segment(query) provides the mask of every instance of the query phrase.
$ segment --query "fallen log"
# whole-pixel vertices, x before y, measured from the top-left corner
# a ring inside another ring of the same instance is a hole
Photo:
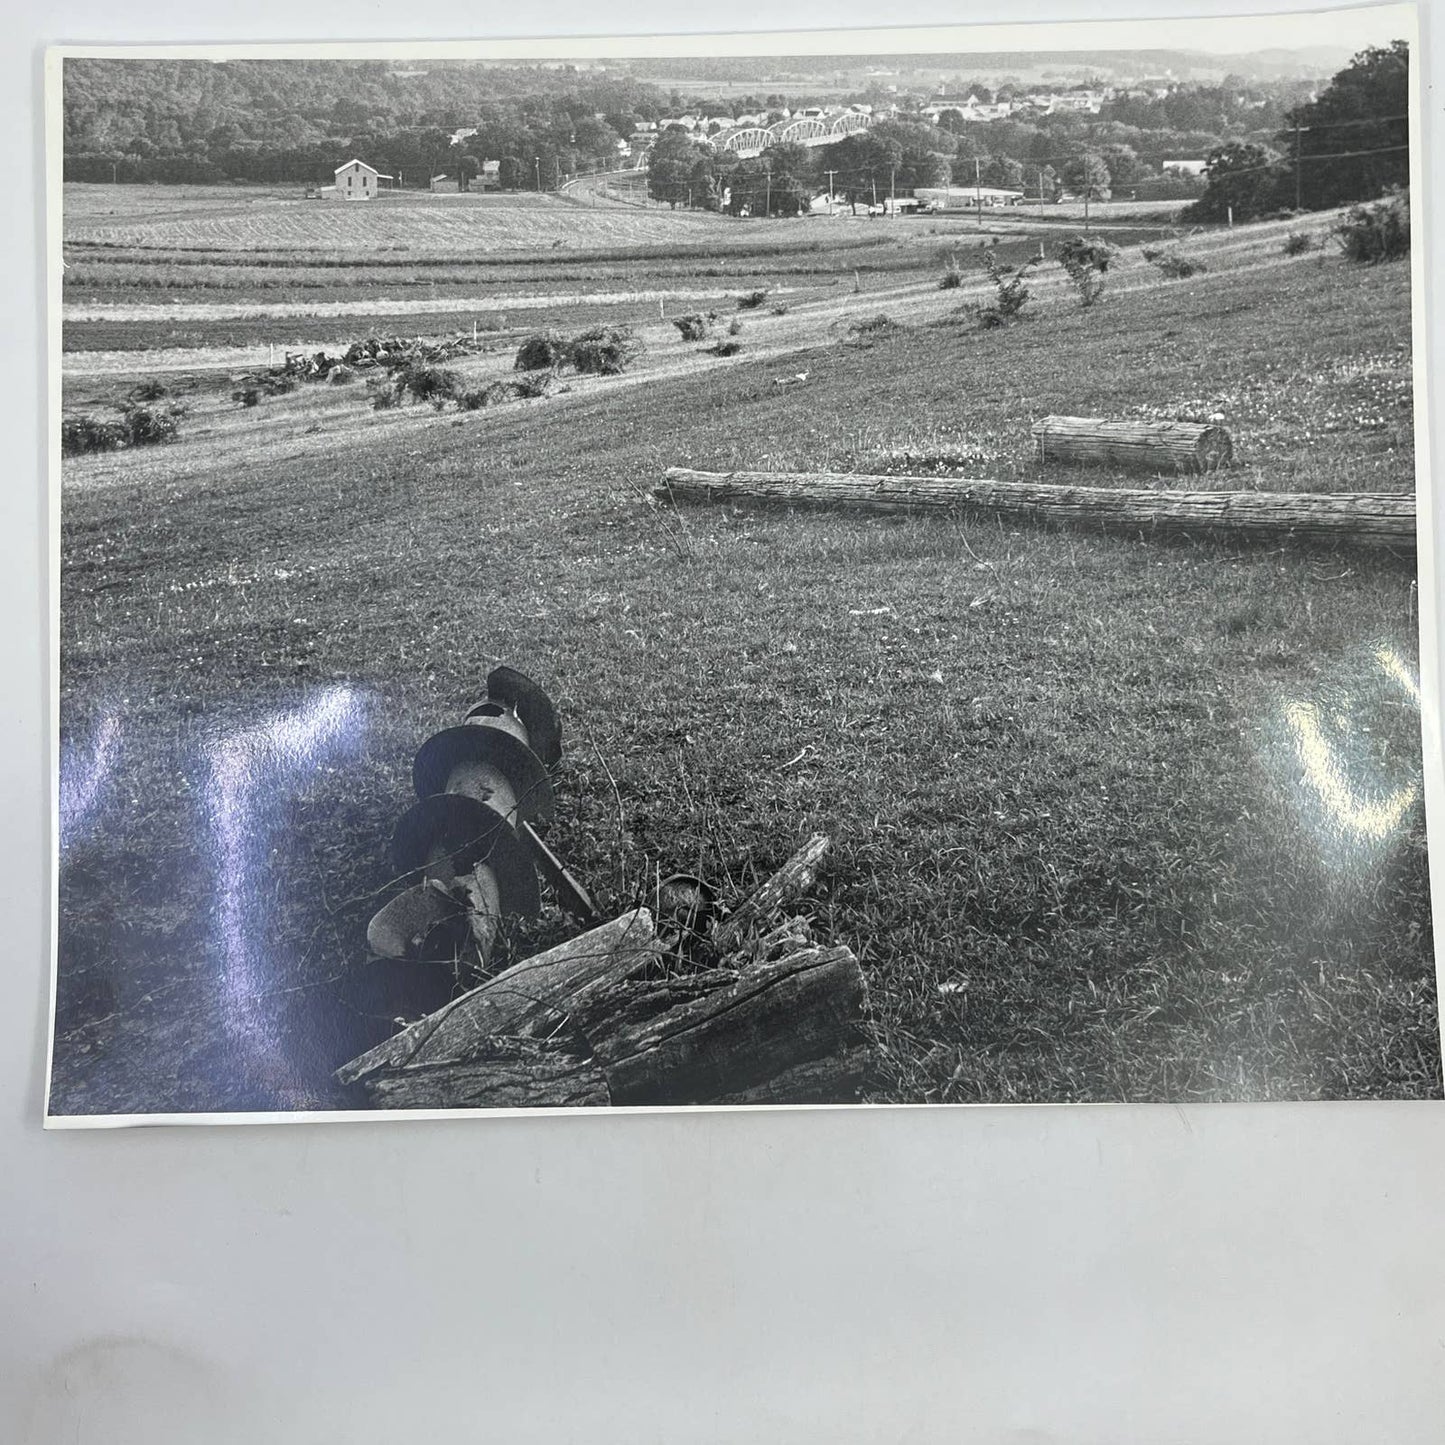
[[[822,1078],[811,1078],[811,1089],[824,1088],[836,1102],[850,1098],[850,1085],[840,1077],[836,1063],[860,1043],[859,1031],[866,995],[861,970],[850,949],[813,947],[779,960],[749,968],[683,1002],[649,1013],[644,992],[657,986],[640,984],[641,1000],[626,986],[598,1002],[588,1015],[574,1018],[574,1024],[589,1041],[615,1104],[705,1104],[726,1096],[762,1089],[800,1064],[821,1061]]]
[[[381,1071],[468,1060],[497,1037],[524,1038],[552,1030],[564,1020],[572,999],[603,979],[624,977],[655,959],[658,951],[652,917],[646,908],[639,908],[543,953],[513,966],[342,1066],[335,1074],[342,1084],[363,1083]]]
[[[829,839],[815,836],[739,906],[707,943],[704,956],[717,957],[719,937],[737,951],[714,966],[682,965],[661,946],[648,911],[641,908],[502,973],[338,1069],[338,1080],[363,1087],[373,1103],[386,1108],[475,1108],[852,1102],[861,1095],[870,1055],[863,1028],[867,989],[857,960],[848,947],[812,945],[803,919],[776,920],[783,907],[811,885]]]
[[[952,478],[832,473],[706,472],[670,467],[653,495],[668,500],[750,502],[767,505],[842,507],[883,513],[929,511],[997,514],[1035,522],[1072,523],[1097,529],[1163,536],[1212,535],[1414,550],[1417,512],[1413,493],[1360,493],[1334,494],[1120,489]]]
[[[1157,472],[1211,472],[1233,464],[1233,444],[1229,432],[1222,426],[1176,421],[1110,420],[1067,416],[1048,416],[1035,423],[1031,430],[1040,463],[1052,461],[1109,464],[1142,468]]]
[[[560,1053],[545,1053],[535,1057],[459,1059],[382,1071],[366,1081],[371,1101],[382,1108],[413,1109],[580,1107],[604,1107],[611,1102],[604,1073],[593,1063]]]

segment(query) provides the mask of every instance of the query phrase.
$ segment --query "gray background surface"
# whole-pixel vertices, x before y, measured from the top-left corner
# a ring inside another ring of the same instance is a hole
[[[41,1133],[46,1007],[45,491],[40,472],[40,388],[39,45],[48,41],[300,40],[671,31],[1095,17],[1084,4],[822,4],[724,7],[313,3],[216,6],[10,5],[0,102],[10,143],[4,222],[9,334],[0,351],[10,472],[0,494],[4,664],[0,916],[7,920],[8,1004],[0,1013],[0,1441],[305,1443],[428,1440],[535,1442],[986,1442],[990,1445],[1437,1442],[1445,1412],[1445,1109],[1432,1105],[917,1110]],[[1429,5],[1421,15],[1430,73],[1445,74]],[[1427,131],[1439,131],[1440,98],[1426,89]],[[1230,13],[1200,0],[1174,13]]]

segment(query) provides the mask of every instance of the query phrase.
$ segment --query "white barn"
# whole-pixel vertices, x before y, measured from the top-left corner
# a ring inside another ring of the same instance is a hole
[[[335,169],[334,185],[328,189],[329,198],[347,201],[370,201],[377,193],[379,181],[383,179],[390,181],[392,177],[383,175],[374,168],[357,159],[353,159]]]

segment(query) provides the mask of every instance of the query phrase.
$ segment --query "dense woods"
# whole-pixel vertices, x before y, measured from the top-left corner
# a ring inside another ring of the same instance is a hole
[[[1096,198],[1196,199],[1201,186],[1163,170],[1167,158],[1209,158],[1209,184],[1195,211],[1195,219],[1247,218],[1285,207],[1318,208],[1373,197],[1407,179],[1408,47],[1401,42],[1360,54],[1317,95],[1305,81],[1226,76],[1218,83],[1112,90],[1096,113],[1024,111],[984,121],[951,106],[924,118],[922,97],[864,87],[858,97],[898,107],[896,116],[826,148],[777,147],[745,161],[682,130],[663,130],[650,157],[650,190],[673,205],[758,214],[799,214],[826,187],[854,205],[949,182],[1025,190],[1030,198],[1051,199],[1063,190]],[[65,70],[65,176],[69,180],[195,182],[247,181],[315,183],[353,154],[411,186],[439,172],[474,176],[484,160],[498,161],[504,189],[549,188],[576,171],[614,162],[633,131],[685,113],[712,118],[758,113],[770,119],[817,100],[802,77],[789,90],[709,96],[619,74],[563,65],[499,66],[471,61],[427,62],[410,69],[388,61],[70,59]],[[965,92],[986,102],[1021,98],[1023,87],[968,85]]]

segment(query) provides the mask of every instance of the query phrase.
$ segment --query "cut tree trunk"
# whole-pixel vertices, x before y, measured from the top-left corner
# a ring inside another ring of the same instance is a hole
[[[1104,530],[1161,535],[1218,535],[1306,541],[1336,545],[1389,547],[1408,553],[1415,548],[1416,512],[1414,494],[1370,493],[1334,494],[1116,489],[983,480],[859,474],[738,472],[721,474],[672,467],[653,494],[671,500],[752,502],[772,505],[841,507],[888,513],[920,511],[988,512],[1037,522],[1074,523]]]
[[[1075,462],[1132,466],[1158,472],[1211,472],[1233,464],[1233,445],[1229,432],[1221,426],[1175,421],[1113,421],[1097,418],[1048,416],[1032,425],[1039,462]]]

